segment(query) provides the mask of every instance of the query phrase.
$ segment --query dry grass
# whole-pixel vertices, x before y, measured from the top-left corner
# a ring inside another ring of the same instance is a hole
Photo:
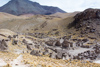
[[[27,54],[22,54],[23,56],[23,61],[21,62],[24,62],[26,64],[30,64],[32,66],[36,67],[40,65],[40,66],[45,67],[100,67],[100,64],[91,63],[87,61],[84,61],[74,60],[70,62],[68,61],[70,60],[64,60],[52,59],[48,57],[43,57],[33,56],[29,54],[25,53]],[[18,55],[11,53],[4,52],[0,52],[0,58],[3,57],[1,58],[5,58],[4,59],[8,64],[8,65],[4,67],[10,67],[9,62],[14,59],[15,59],[20,55]],[[82,63],[83,62],[85,63]]]

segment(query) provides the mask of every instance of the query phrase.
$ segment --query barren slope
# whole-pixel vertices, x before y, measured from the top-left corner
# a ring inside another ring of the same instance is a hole
[[[35,15],[29,18],[27,18],[24,16],[25,17],[21,16],[17,16],[13,17],[15,19],[12,19],[12,14],[11,17],[9,14],[9,18],[11,18],[11,19],[5,21],[5,19],[3,22],[3,19],[0,23],[0,29],[7,29],[17,32],[29,32],[27,31],[32,32],[34,32],[36,29],[37,33],[38,31],[41,32],[48,32],[52,30],[53,29],[57,29],[61,31],[65,30],[63,29],[66,28],[66,24],[70,23],[70,21],[71,23],[73,18],[72,17],[68,17],[64,19],[56,17],[49,16],[43,15]]]

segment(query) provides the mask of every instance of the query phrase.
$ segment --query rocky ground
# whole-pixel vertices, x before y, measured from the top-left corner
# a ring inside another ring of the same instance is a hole
[[[62,32],[59,29],[59,27],[64,26],[64,24],[54,28],[50,28],[50,30],[45,32],[45,27],[47,28],[51,25],[52,27],[51,22],[43,22],[40,26],[39,25],[40,30],[37,28],[33,29],[35,30],[34,32],[29,29],[27,29],[27,32],[14,32],[10,30],[6,29],[0,29],[0,66],[3,67],[3,66],[6,67],[99,67],[100,65],[99,60],[100,62],[100,45],[99,30],[99,24],[98,26],[99,20],[99,9],[88,9],[84,11],[79,13],[74,16],[74,21],[71,23],[66,23],[68,27],[69,28],[65,30],[63,27],[62,29],[64,29]],[[61,24],[60,21],[66,22],[65,21],[70,22],[73,20],[69,18],[68,18],[66,19],[61,20],[57,23]],[[38,32],[41,30],[43,30],[43,32]],[[54,26],[57,26],[56,22]],[[50,21],[50,17],[49,16],[49,21]],[[38,14],[37,16],[39,16]],[[29,18],[28,20],[30,20]],[[45,17],[46,19],[46,16]]]
[[[9,30],[3,29],[1,29],[0,36],[0,52],[1,50],[0,54],[1,54],[0,56],[1,60],[0,61],[2,62],[1,66],[3,66],[3,65],[8,67],[12,66],[13,67],[35,67],[33,66],[38,67],[47,67],[52,66],[52,67],[56,66],[61,67],[65,67],[67,66],[72,67],[76,65],[76,67],[82,65],[83,65],[83,67],[85,66],[83,64],[83,63],[89,66],[94,64],[94,66],[97,65],[97,66],[100,64],[95,64],[96,60],[99,60],[100,51],[99,46],[100,48],[99,43],[95,43],[95,45],[85,45],[90,42],[90,40],[89,38],[77,39],[72,39],[74,38],[72,37],[76,35],[71,36],[66,36],[58,38],[54,37],[47,37],[41,38],[37,38],[33,36],[33,37],[27,34],[19,33],[15,33]],[[76,64],[79,63],[80,65]],[[49,63],[48,65],[46,64]],[[88,65],[89,64],[91,65]]]

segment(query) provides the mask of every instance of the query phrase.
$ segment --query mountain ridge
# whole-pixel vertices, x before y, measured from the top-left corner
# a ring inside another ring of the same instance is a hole
[[[56,13],[57,12],[66,13],[66,12],[57,7],[49,6],[45,6],[38,4],[40,3],[29,1],[31,0],[10,0],[8,3],[1,7],[0,8],[0,12],[4,12],[9,13],[14,15],[18,15],[29,14],[41,14],[46,15],[47,13],[47,15]]]

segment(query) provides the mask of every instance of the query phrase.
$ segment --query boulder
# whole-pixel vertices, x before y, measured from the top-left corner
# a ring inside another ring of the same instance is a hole
[[[70,42],[70,47],[73,47],[73,42]]]
[[[38,48],[38,50],[40,45],[37,45],[36,43],[35,48]]]
[[[90,40],[86,39],[82,39],[82,40],[84,43]]]
[[[0,40],[0,50],[3,51],[8,49],[8,45],[5,41],[4,38],[1,42]]]
[[[77,39],[72,39],[73,41],[77,41]]]
[[[27,42],[24,38],[22,41],[26,46]]]
[[[40,56],[39,51],[37,50],[32,50],[30,53],[31,55]]]
[[[56,41],[51,40],[46,42],[45,43],[49,46],[54,46],[55,42]]]
[[[54,59],[58,58],[57,57],[57,53],[53,52],[52,54],[51,52],[49,57],[53,58]]]
[[[62,59],[63,57],[63,50],[61,49],[55,49],[55,51],[57,54],[56,58],[58,59]]]
[[[63,57],[62,52],[57,52],[57,59],[62,59]]]
[[[8,37],[11,41],[12,36],[9,35]]]
[[[88,38],[92,39],[96,39],[98,38],[89,36]]]
[[[62,44],[61,45],[60,41],[57,41],[55,44],[55,46],[61,46]]]
[[[69,48],[70,44],[70,42],[66,40],[64,40],[63,44],[62,42],[62,47],[65,48]]]
[[[87,45],[83,45],[80,47],[85,48],[89,48],[91,46]]]
[[[13,40],[12,43],[14,45],[18,45],[18,40]]]
[[[43,55],[49,55],[49,52],[45,52],[47,51],[43,52]]]
[[[30,50],[32,50],[32,46],[31,45],[27,45],[27,49]]]
[[[18,38],[18,35],[13,35],[13,38]]]

